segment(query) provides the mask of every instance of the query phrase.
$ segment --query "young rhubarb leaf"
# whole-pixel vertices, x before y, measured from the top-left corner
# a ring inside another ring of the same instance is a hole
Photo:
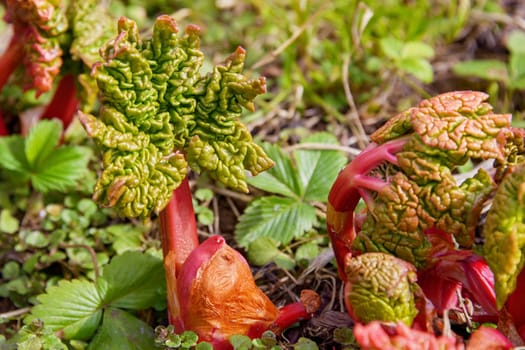
[[[108,308],[104,313],[104,315],[101,326],[87,348],[89,350],[105,349],[122,350],[156,350],[153,329],[147,324],[129,313],[115,308]]]
[[[249,132],[239,119],[243,108],[253,109],[253,97],[265,91],[265,78],[248,80],[241,74],[246,52],[240,47],[221,65],[216,66],[211,73],[203,76],[200,72],[204,57],[199,48],[199,27],[189,26],[183,36],[178,36],[175,20],[165,14],[156,19],[151,39],[140,38],[136,23],[124,17],[119,20],[117,37],[107,43],[101,50],[103,61],[94,65],[93,73],[101,93],[100,119],[84,113],[80,115],[80,119],[103,153],[104,169],[95,189],[95,198],[104,205],[113,206],[124,215],[130,217],[147,217],[153,212],[158,212],[166,206],[173,192],[185,178],[188,166],[197,171],[207,171],[211,177],[235,189],[246,191],[245,169],[256,175],[274,164],[253,141]]]
[[[23,51],[23,62],[26,68],[25,72],[27,84],[26,88],[36,88],[37,95],[51,90],[55,78],[58,74],[62,65],[62,50],[60,46],[60,37],[68,29],[68,24],[59,1],[32,0],[28,1],[6,1],[6,19],[14,25],[15,46],[20,46]]]
[[[484,256],[494,275],[497,304],[498,308],[502,307],[510,294],[515,290],[518,275],[525,265],[525,199],[524,195],[525,163],[515,167],[514,171],[507,175],[501,183],[494,197],[492,206],[487,215],[486,222],[484,229],[485,243],[483,247]]]
[[[42,320],[45,326],[54,331],[62,331],[65,339],[73,339],[86,340],[92,337],[96,330],[102,317],[102,312],[103,300],[97,289],[93,283],[85,280],[75,280],[71,281],[61,280],[57,286],[52,286],[48,288],[46,293],[36,297],[40,303],[33,308],[30,315],[23,321],[27,324],[36,319]]]
[[[349,312],[355,320],[366,323],[376,320],[396,322],[401,321],[410,327],[418,311],[415,305],[414,291],[417,287],[416,283],[417,277],[414,266],[389,254],[379,253],[366,253],[347,260],[345,270],[348,282],[345,287],[345,304]]]
[[[149,308],[153,306],[158,309],[165,307],[165,286],[164,269],[161,259],[148,254],[128,251],[113,258],[110,264],[105,266],[101,277],[97,282],[97,287],[99,294],[103,296],[103,302],[114,307],[137,310]]]

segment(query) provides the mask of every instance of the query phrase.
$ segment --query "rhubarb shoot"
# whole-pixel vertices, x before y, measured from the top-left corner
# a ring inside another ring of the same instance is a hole
[[[345,286],[345,304],[348,311],[354,320],[365,323],[375,320],[390,321],[402,321],[410,327],[417,313],[415,302],[414,290],[418,288],[416,284],[417,276],[415,269],[412,265],[391,255],[382,253],[366,253],[353,258],[348,257],[346,268],[347,282]]]
[[[487,216],[484,232],[485,238],[484,255],[491,269],[494,273],[496,294],[498,309],[504,305],[508,297],[517,287],[518,276],[525,266],[525,233],[524,229],[525,211],[525,165],[518,166],[503,179],[494,197],[492,206]],[[523,313],[523,309],[516,312]]]

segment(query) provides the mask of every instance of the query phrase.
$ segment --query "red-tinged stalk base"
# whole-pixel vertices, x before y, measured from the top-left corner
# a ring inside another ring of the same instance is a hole
[[[180,332],[184,331],[180,316],[180,304],[177,292],[177,278],[183,263],[194,249],[199,245],[195,215],[192,200],[191,191],[187,177],[186,177],[178,188],[174,190],[172,197],[168,204],[160,213],[160,230],[167,284],[168,306],[168,315],[170,324],[174,325],[176,331]]]
[[[270,327],[271,330],[278,335],[295,323],[305,320],[311,319],[313,315],[319,308],[321,303],[319,294],[311,290],[302,290],[300,297],[300,301],[283,306],[279,310],[279,314],[277,318]]]

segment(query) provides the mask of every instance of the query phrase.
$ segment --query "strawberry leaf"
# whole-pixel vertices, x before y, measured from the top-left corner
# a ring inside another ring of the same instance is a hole
[[[47,327],[54,331],[62,331],[65,339],[74,339],[85,340],[91,338],[99,325],[102,315],[102,307],[103,303],[102,298],[94,284],[88,281],[80,280],[75,280],[71,281],[61,280],[57,286],[52,286],[48,288],[46,293],[37,297],[40,303],[33,308],[31,315],[24,320],[27,324],[31,323],[34,319],[41,319]]]
[[[155,344],[154,333],[149,325],[132,315],[124,311],[116,309],[110,308],[104,314],[102,325],[99,329],[96,335],[90,343],[88,350],[93,349],[133,350],[152,350],[156,349]]]
[[[0,137],[0,167],[19,173],[26,173],[28,166],[26,158],[24,154],[24,140],[21,136],[15,135],[14,136]]]
[[[116,307],[131,309],[144,309],[153,306],[160,309],[165,305],[165,288],[164,269],[161,259],[148,254],[134,251],[129,251],[113,258],[110,264],[105,267],[102,276],[97,283],[97,287],[100,293],[103,297],[104,303]]]
[[[341,152],[324,150],[296,150],[293,155],[297,165],[297,171],[300,181],[302,197],[307,201],[316,201],[325,202],[332,184],[340,171],[346,163],[347,159]],[[338,141],[333,135],[326,133],[316,133],[304,139],[302,143],[317,143],[338,145]]]
[[[85,172],[87,167],[88,157],[87,149],[73,146],[64,146],[54,150],[47,158],[40,160],[41,165],[35,171],[31,178],[34,188],[39,191],[44,192],[52,190],[59,190],[64,191],[69,187],[75,185]]]
[[[42,120],[33,127],[30,130],[25,142],[25,148],[24,148],[26,159],[31,167],[36,168],[45,160],[50,156],[54,149],[58,144],[60,136],[62,132],[62,124],[57,120]]]
[[[312,229],[317,223],[315,208],[306,203],[290,198],[285,198],[274,196],[268,196],[254,200],[245,211],[236,227],[235,234],[236,239],[239,245],[246,247],[252,242],[260,237],[269,237],[282,244],[287,244],[294,238],[300,237],[304,232]]]
[[[254,177],[247,178],[247,182],[251,185],[258,188],[271,193],[280,194],[287,197],[294,198],[300,197],[301,191],[299,181],[291,160],[282,150],[278,145],[263,144],[263,147],[268,155],[275,163],[274,167]]]

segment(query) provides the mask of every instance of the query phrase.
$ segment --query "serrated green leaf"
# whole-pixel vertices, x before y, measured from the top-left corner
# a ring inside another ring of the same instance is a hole
[[[54,119],[55,120],[44,120],[40,121],[34,126],[30,130],[25,142],[24,150],[27,161],[31,168],[36,169],[47,161],[47,159],[52,153],[58,144],[60,136],[62,132],[62,125],[58,120]]]
[[[235,237],[239,245],[246,248],[251,242],[260,237],[269,237],[282,244],[287,244],[294,238],[301,237],[305,231],[310,230],[317,223],[317,219],[315,209],[306,203],[290,198],[285,198],[273,196],[269,196],[255,199],[246,209],[244,213],[241,217],[235,229]]]
[[[488,80],[500,81],[506,83],[509,81],[509,75],[506,64],[504,62],[497,60],[485,59],[487,60],[475,60],[460,62],[453,66],[453,72],[458,75],[468,77],[476,77]]]
[[[297,165],[297,170],[298,176],[302,190],[302,197],[307,201],[315,201],[326,202],[331,187],[339,172],[347,162],[347,158],[341,152],[325,150],[295,150],[293,155]],[[311,143],[338,144],[337,139],[333,135],[326,133],[316,133],[304,139],[302,143]]]
[[[88,350],[110,349],[115,350],[152,350],[156,349],[153,329],[146,323],[126,312],[118,309],[110,308],[104,312],[102,324],[97,333],[88,346]]]
[[[421,58],[403,58],[399,63],[399,68],[408,73],[411,74],[421,81],[425,83],[431,83],[433,79],[433,71],[432,66],[428,60]]]
[[[290,158],[276,145],[272,145],[265,143],[263,147],[270,159],[272,159],[275,163],[274,167],[264,172],[259,174],[255,177],[246,178],[248,183],[253,186],[268,192],[282,195],[293,198],[297,198],[301,195],[301,191],[297,175]]]
[[[434,57],[434,49],[429,45],[423,42],[417,41],[412,41],[406,43],[403,47],[401,54],[402,59],[409,58],[418,58],[429,59]]]
[[[117,253],[118,256],[129,250],[138,250],[142,247],[141,240],[143,233],[141,229],[137,227],[130,225],[124,224],[122,225],[113,225],[108,227],[107,230],[113,237],[113,247]]]
[[[32,183],[36,190],[44,192],[55,190],[65,191],[68,187],[72,186],[85,174],[87,167],[88,157],[81,147],[67,146],[54,150],[46,159],[31,177]]]
[[[80,280],[75,280],[71,281],[61,280],[57,286],[52,286],[48,288],[46,293],[36,297],[41,302],[33,308],[31,314],[24,321],[29,323],[36,319],[41,319],[45,326],[55,331],[63,330],[64,339],[74,339],[85,340],[91,338],[99,325],[102,315],[102,311],[103,301],[94,284],[88,281]]]
[[[24,150],[24,138],[17,135],[15,136],[0,137],[0,167],[13,171],[25,174],[27,174],[29,170],[29,166],[25,157]]]
[[[116,307],[131,309],[144,309],[154,306],[158,308],[164,306],[165,294],[165,283],[163,263],[161,259],[145,253],[133,251],[128,251],[121,255],[114,257],[110,263],[104,267],[102,276],[97,282],[97,289],[103,297],[104,303]]]
[[[257,266],[263,266],[273,261],[274,258],[281,253],[279,249],[276,241],[269,237],[259,237],[249,244],[248,249],[247,258],[250,264]]]

